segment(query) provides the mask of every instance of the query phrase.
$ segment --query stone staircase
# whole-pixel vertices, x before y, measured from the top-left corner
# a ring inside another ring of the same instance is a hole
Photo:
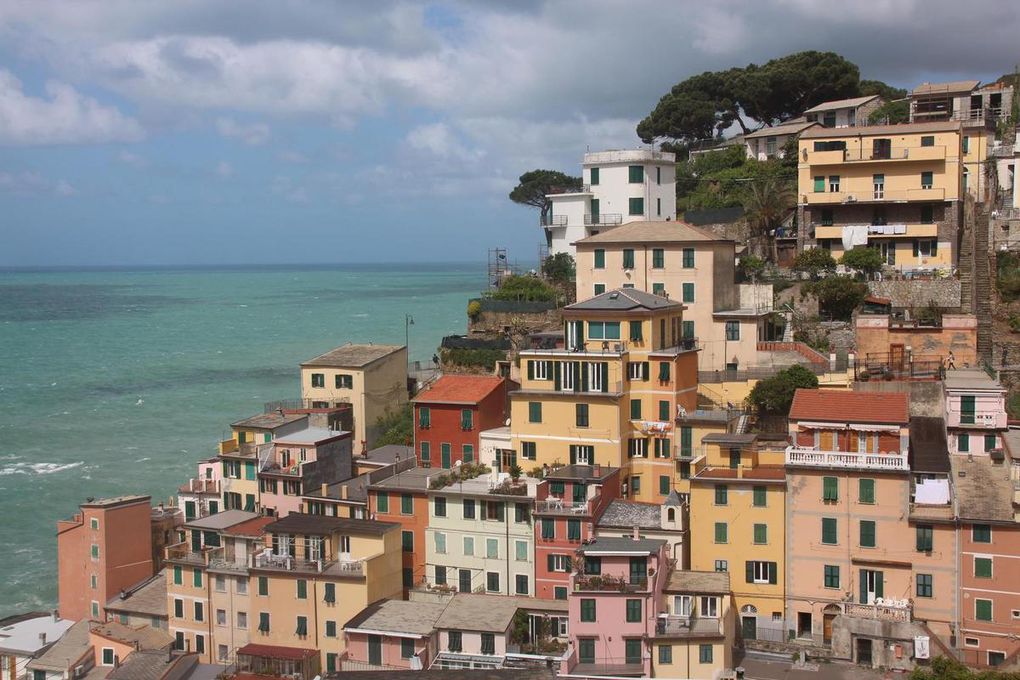
[[[978,321],[978,333],[977,344],[978,356],[986,362],[991,363],[993,337],[991,256],[988,231],[989,227],[989,214],[982,205],[975,213],[973,236],[973,282],[975,309]]]
[[[974,272],[975,251],[974,226],[974,220],[967,215],[970,210],[965,210],[962,232],[960,238],[960,250],[958,260],[958,270],[961,287],[961,312],[965,314],[974,313],[975,307]]]

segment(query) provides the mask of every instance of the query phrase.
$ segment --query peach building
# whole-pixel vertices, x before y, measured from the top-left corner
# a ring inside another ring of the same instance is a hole
[[[352,469],[352,441],[350,432],[337,431],[316,427],[308,427],[302,430],[277,437],[264,459],[259,461],[258,479],[259,483],[258,506],[269,515],[284,516],[292,512],[300,512],[302,507],[302,496],[312,490],[320,489],[322,485],[350,478]]]
[[[730,574],[726,572],[676,570],[671,573],[663,591],[663,601],[652,644],[653,677],[711,680],[720,677],[721,672],[733,667],[733,650],[735,639],[735,619],[730,586]]]
[[[977,319],[975,315],[957,314],[944,314],[940,326],[924,326],[915,321],[902,321],[883,314],[860,313],[855,321],[855,338],[858,367],[864,367],[877,375],[887,368],[897,375],[938,378],[938,369],[945,365],[951,352],[957,368],[977,366]]]
[[[369,606],[344,625],[344,634],[346,650],[340,661],[340,671],[365,670],[419,670],[429,668],[438,651],[438,634],[436,624],[449,602],[437,602],[394,600],[387,600]]]
[[[1007,390],[980,369],[947,371],[944,383],[944,414],[949,450],[954,454],[990,456],[1000,463],[1003,459],[1003,438],[1006,433],[1007,419],[1005,404]]]
[[[99,621],[106,621],[105,604],[118,593],[154,575],[150,496],[125,496],[113,498],[91,500],[81,505],[79,512],[69,519],[57,522],[57,533],[59,610],[63,617],[75,621],[86,618]]]
[[[372,484],[369,488],[369,507],[372,519],[401,524],[402,583],[405,594],[413,587],[424,580],[426,573],[426,534],[429,524],[428,479],[435,472],[425,468],[413,468]],[[410,455],[413,460],[414,452],[410,448]]]

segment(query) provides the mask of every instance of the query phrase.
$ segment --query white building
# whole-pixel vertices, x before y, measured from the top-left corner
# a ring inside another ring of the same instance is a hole
[[[745,150],[749,159],[764,161],[774,157],[783,158],[785,144],[792,138],[797,139],[803,131],[819,124],[813,121],[809,121],[804,118],[798,118],[773,126],[767,126],[753,132],[744,135]]]
[[[620,224],[634,221],[675,219],[676,211],[675,185],[676,179],[675,153],[642,149],[628,150],[611,150],[584,154],[582,165],[582,184],[581,190],[548,195],[553,207],[549,217],[543,220],[550,256],[563,252],[575,255],[574,242]]]
[[[0,676],[5,680],[9,678],[19,680],[35,673],[28,673],[27,664],[59,640],[74,624],[72,620],[61,619],[55,611],[52,615],[15,615],[0,620]]]
[[[877,95],[866,96],[825,102],[808,109],[803,112],[807,121],[821,123],[824,127],[835,128],[863,126],[869,125],[869,116],[883,104],[883,100]]]

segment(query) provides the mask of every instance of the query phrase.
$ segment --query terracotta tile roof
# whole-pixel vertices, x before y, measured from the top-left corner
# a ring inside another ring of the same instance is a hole
[[[496,376],[487,376],[446,374],[442,376],[430,386],[414,397],[413,401],[417,403],[477,404],[494,391],[501,388],[504,383],[504,379]]]
[[[801,388],[796,391],[789,415],[789,420],[805,420],[865,423],[878,423],[906,425],[909,421],[909,395],[905,393],[859,392],[825,389],[811,389]]]
[[[276,521],[277,517],[267,516],[263,516],[245,521],[226,528],[221,532],[225,534],[241,536],[260,536],[264,534],[266,525]]]
[[[688,223],[679,221],[655,221],[650,220],[628,222],[577,241],[575,245],[602,244],[628,244],[646,242],[669,243],[679,243],[716,241],[722,243],[730,241]]]

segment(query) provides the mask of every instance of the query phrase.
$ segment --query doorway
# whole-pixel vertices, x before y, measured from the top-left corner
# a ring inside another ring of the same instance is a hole
[[[810,638],[812,634],[812,616],[810,612],[799,612],[797,618],[797,637],[802,638]]]
[[[745,615],[741,617],[741,635],[744,640],[757,640],[757,617],[755,616]]]
[[[831,646],[833,625],[835,618],[841,613],[840,606],[831,604],[826,606],[823,612],[823,643]]]
[[[864,638],[856,638],[856,662],[860,665],[865,665],[870,667],[873,663],[872,658],[872,640]]]
[[[894,371],[898,372],[903,370],[905,358],[905,346],[902,344],[890,344],[890,368]]]

